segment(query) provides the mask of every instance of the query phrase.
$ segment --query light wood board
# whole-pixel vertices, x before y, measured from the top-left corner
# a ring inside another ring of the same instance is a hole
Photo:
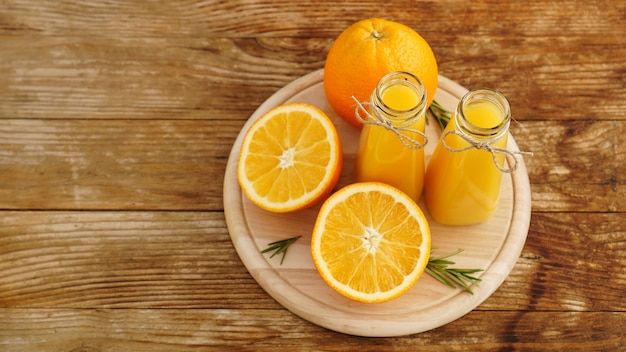
[[[443,226],[431,219],[423,199],[419,203],[430,222],[434,255],[442,255],[461,248],[465,251],[453,258],[457,267],[484,269],[479,287],[473,287],[474,295],[443,285],[426,274],[405,294],[394,300],[379,304],[363,304],[343,297],[326,285],[314,267],[310,254],[310,235],[320,205],[296,213],[278,214],[265,211],[252,204],[243,194],[237,182],[236,169],[243,136],[252,123],[272,107],[288,102],[307,102],[315,105],[327,113],[335,123],[344,149],[344,167],[337,188],[352,183],[352,173],[359,131],[339,118],[328,104],[323,91],[323,70],[318,70],[296,80],[276,92],[255,111],[242,129],[232,148],[225,173],[224,186],[224,210],[231,239],[242,261],[255,280],[278,302],[295,314],[315,324],[343,333],[364,336],[397,336],[421,332],[436,328],[459,318],[478,306],[498,288],[513,268],[525,243],[530,221],[531,199],[527,170],[522,158],[516,172],[504,175],[499,208],[494,216],[485,223],[469,226]],[[468,90],[440,75],[438,89],[435,99],[449,110],[454,110],[459,100]],[[290,247],[282,266],[278,255],[272,259],[260,252],[268,243],[298,235],[303,236]],[[426,133],[431,140],[426,149],[426,163],[431,155],[441,131],[435,121],[426,126]],[[508,146],[509,150],[520,150],[511,135]]]

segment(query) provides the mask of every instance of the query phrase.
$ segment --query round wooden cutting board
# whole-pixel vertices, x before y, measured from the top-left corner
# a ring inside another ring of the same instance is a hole
[[[296,213],[278,214],[265,211],[252,204],[242,193],[237,180],[237,163],[243,137],[252,123],[272,107],[288,102],[308,102],[320,108],[335,122],[344,150],[344,165],[338,188],[351,183],[359,131],[339,118],[328,104],[323,91],[323,69],[297,79],[274,94],[257,109],[244,126],[233,146],[226,169],[224,183],[224,211],[231,239],[242,261],[255,280],[278,302],[295,314],[315,324],[343,333],[364,336],[396,336],[417,333],[436,328],[462,317],[480,304],[498,288],[513,268],[523,248],[529,228],[531,204],[530,186],[525,165],[521,157],[517,171],[504,175],[499,208],[494,216],[485,223],[469,226],[443,226],[431,219],[423,199],[419,203],[430,222],[434,255],[443,255],[459,249],[465,250],[452,258],[458,268],[482,268],[480,286],[473,287],[474,295],[441,284],[425,273],[407,293],[394,300],[379,304],[367,304],[355,302],[343,297],[327,286],[314,267],[309,250],[311,233],[320,205]],[[452,112],[466,89],[440,75],[436,100]],[[282,265],[278,256],[271,259],[260,252],[271,242],[295,236],[303,236],[290,247]],[[426,161],[430,156],[442,131],[434,121],[430,121],[425,131],[431,141],[426,148]],[[520,150],[511,135],[508,142],[508,150]]]

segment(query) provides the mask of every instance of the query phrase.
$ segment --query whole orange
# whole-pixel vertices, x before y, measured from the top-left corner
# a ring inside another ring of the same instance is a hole
[[[324,72],[324,90],[329,103],[339,116],[353,125],[359,128],[363,126],[355,117],[356,104],[351,96],[362,102],[369,101],[370,95],[379,81],[385,74],[395,71],[406,71],[412,73],[418,77],[426,87],[428,106],[433,101],[438,82],[438,67],[433,51],[424,38],[411,28],[403,24],[378,18],[373,18],[356,22],[343,31],[337,38],[331,47],[325,63]]]

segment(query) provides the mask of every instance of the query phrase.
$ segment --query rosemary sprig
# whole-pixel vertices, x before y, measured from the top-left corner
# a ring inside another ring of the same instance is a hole
[[[292,244],[302,236],[296,236],[291,238],[290,238],[269,243],[267,248],[260,252],[262,253],[266,253],[274,251],[275,252],[271,254],[270,259],[277,255],[282,253],[282,257],[280,262],[281,266],[283,262],[288,249],[290,246]]]
[[[454,288],[458,286],[462,287],[467,293],[474,294],[470,287],[472,285],[476,285],[481,279],[471,275],[483,271],[482,269],[471,269],[451,268],[447,267],[456,263],[447,259],[462,252],[464,250],[460,249],[454,252],[438,257],[432,257],[432,251],[425,271],[434,278],[442,283]]]
[[[440,104],[436,101],[434,99],[426,113],[436,120],[440,126],[442,130],[446,127],[452,115],[452,113],[446,109]]]

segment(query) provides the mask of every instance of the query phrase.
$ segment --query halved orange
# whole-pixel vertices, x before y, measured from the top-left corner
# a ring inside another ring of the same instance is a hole
[[[275,212],[287,212],[303,209],[316,203],[329,194],[336,184],[340,175],[343,161],[341,144],[334,124],[322,110],[310,104],[304,103],[288,103],[276,107],[267,112],[254,122],[246,133],[243,140],[238,165],[238,181],[243,191],[250,200],[261,208]]]
[[[388,301],[400,296],[411,288],[423,273],[428,263],[430,253],[431,239],[429,224],[419,206],[403,192],[387,184],[374,182],[363,182],[349,185],[337,191],[324,202],[318,214],[311,239],[311,252],[314,263],[321,276],[328,285],[344,296],[357,301],[367,303],[378,303]]]

